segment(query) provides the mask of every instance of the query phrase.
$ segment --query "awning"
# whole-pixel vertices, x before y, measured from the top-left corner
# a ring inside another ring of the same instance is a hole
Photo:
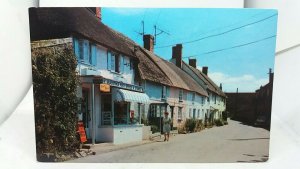
[[[122,89],[116,89],[115,101],[121,101],[132,102],[143,103],[147,103],[149,102],[149,98],[147,94],[143,93],[136,92]]]

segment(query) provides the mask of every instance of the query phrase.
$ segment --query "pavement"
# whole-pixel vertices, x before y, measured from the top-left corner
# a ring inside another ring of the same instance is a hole
[[[119,145],[114,145],[109,143],[105,143],[94,146],[92,150],[96,152],[96,155],[92,155],[82,158],[66,161],[73,163],[89,162],[94,163],[164,163],[199,163],[203,162],[207,163],[212,162],[259,162],[263,162],[268,160],[269,148],[269,138],[270,134],[268,130],[245,125],[237,121],[229,120],[229,124],[225,126],[209,128],[197,133],[183,134],[172,136],[168,142],[163,142],[163,137],[159,137],[153,141],[148,140],[134,143]]]

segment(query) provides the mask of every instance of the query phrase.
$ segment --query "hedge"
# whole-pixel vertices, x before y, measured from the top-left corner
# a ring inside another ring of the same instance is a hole
[[[56,46],[32,49],[32,74],[34,98],[35,121],[36,133],[36,143],[37,159],[40,161],[45,161],[42,157],[46,153],[50,153],[56,156],[67,154],[74,152],[77,147],[79,142],[77,136],[76,130],[77,118],[77,102],[76,91],[79,80],[76,74],[76,58],[70,45],[65,44]]]

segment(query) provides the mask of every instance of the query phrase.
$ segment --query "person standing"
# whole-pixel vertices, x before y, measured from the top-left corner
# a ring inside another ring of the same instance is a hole
[[[164,137],[164,141],[169,141],[169,137],[171,128],[171,120],[168,116],[169,113],[167,112],[164,113],[165,115],[163,119],[163,127]]]

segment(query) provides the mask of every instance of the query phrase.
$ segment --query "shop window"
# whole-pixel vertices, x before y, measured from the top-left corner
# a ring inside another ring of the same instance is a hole
[[[111,101],[112,97],[111,99],[111,94],[105,94],[107,95],[102,95],[101,97],[106,99],[102,99],[101,106],[102,117],[101,124],[104,125],[111,125],[112,123],[112,108]]]
[[[128,124],[129,118],[129,104],[126,102],[114,102],[114,124],[117,125],[121,125]]]

